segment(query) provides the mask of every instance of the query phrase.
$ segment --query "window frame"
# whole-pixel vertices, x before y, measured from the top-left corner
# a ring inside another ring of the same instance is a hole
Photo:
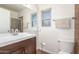
[[[51,8],[47,9],[42,11],[41,12],[42,24],[43,27],[47,27],[51,26]],[[50,12],[50,19],[44,19],[43,17],[43,13],[45,13],[46,12]],[[47,23],[44,22],[49,22]]]
[[[32,13],[31,16],[31,24],[32,22],[31,26],[34,27],[35,27],[37,26],[32,23],[36,22],[34,23],[36,24],[37,22],[37,13]],[[33,16],[36,15],[36,20],[33,20]]]

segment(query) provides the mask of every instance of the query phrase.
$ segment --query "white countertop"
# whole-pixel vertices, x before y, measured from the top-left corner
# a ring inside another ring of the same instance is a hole
[[[24,40],[37,36],[34,34],[30,34],[32,33],[23,32],[25,33],[18,33],[18,35],[14,35],[10,33],[0,34],[0,47],[2,47],[10,44]]]

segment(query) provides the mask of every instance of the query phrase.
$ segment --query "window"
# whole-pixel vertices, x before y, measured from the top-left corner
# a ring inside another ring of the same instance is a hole
[[[37,14],[35,13],[36,14],[32,14],[32,27],[35,27],[37,22]]]
[[[49,10],[42,11],[42,26],[50,26],[51,24],[51,9],[47,9]]]

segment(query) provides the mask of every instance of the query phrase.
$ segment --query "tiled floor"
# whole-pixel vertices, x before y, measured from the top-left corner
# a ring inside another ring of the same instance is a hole
[[[46,52],[39,49],[37,50],[37,54],[50,54]]]

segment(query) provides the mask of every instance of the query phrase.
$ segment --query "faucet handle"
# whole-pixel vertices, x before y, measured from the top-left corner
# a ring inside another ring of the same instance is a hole
[[[11,32],[14,33],[15,32],[14,29],[11,29]]]
[[[15,32],[19,32],[19,30],[17,29],[15,29]]]

